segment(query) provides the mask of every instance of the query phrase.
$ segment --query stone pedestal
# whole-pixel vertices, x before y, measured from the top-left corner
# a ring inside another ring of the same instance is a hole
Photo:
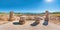
[[[13,21],[14,19],[14,13],[15,12],[11,11],[9,17],[9,21]]]
[[[25,20],[27,20],[23,17],[20,17],[19,24],[21,25],[25,24]]]

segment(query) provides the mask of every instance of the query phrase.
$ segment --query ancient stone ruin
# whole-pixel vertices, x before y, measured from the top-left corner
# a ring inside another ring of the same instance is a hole
[[[40,18],[39,17],[35,17],[35,22],[32,23],[31,26],[35,26],[39,24],[40,22]]]
[[[25,17],[20,17],[19,24],[21,25],[25,24]]]
[[[43,25],[48,25],[49,17],[49,12],[47,10],[45,13],[45,19]]]
[[[9,21],[13,21],[14,19],[14,13],[15,12],[11,11],[9,17]]]

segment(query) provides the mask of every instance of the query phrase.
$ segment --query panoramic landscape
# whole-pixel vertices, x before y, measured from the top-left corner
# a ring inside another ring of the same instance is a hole
[[[60,30],[60,0],[8,0],[10,1],[6,0],[0,0],[0,30]]]
[[[21,13],[19,14],[19,13],[15,13],[12,11],[10,13],[0,13],[0,30],[59,30],[60,29],[60,13],[59,12],[48,13],[48,12],[45,12],[45,13],[40,13],[40,14],[33,14],[33,13],[24,13],[23,14]],[[48,21],[48,25],[43,25],[44,22],[45,20],[45,18],[48,19],[47,21]],[[36,22],[39,22],[39,24],[38,23],[34,25],[30,25],[36,23]],[[24,23],[21,22],[21,19]],[[48,14],[49,14],[49,15]],[[46,15],[47,15],[47,16]],[[48,16],[49,16],[49,17]],[[48,18],[47,17],[48,17]],[[49,18],[49,19],[48,19]],[[48,20],[49,20],[49,21]],[[21,23],[20,22],[21,22]]]

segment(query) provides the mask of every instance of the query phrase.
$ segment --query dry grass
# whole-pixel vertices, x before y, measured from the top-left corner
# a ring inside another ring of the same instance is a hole
[[[56,17],[59,16],[60,16],[60,14],[51,14]]]
[[[55,23],[56,24],[60,24],[60,20],[56,20],[57,17],[60,16],[60,14],[49,14],[52,16],[51,18],[52,18],[51,20],[49,21]],[[8,21],[9,19],[9,15],[5,14],[0,14],[0,21]],[[25,18],[27,18],[30,22],[32,18],[33,21],[34,17],[35,16],[36,17],[38,15],[33,15],[34,16],[30,15],[27,15],[29,16],[25,15],[28,17]],[[15,16],[17,16],[11,19],[15,20],[19,20],[20,19],[20,15],[16,14]],[[56,19],[53,19],[52,17],[54,17]],[[42,15],[41,17],[43,17]],[[40,15],[39,14],[39,16],[40,16]],[[30,20],[29,20],[29,19],[30,19]]]
[[[60,25],[60,14],[52,14],[51,16],[53,16],[49,18],[52,18],[50,21],[51,22],[55,23],[55,24],[59,24]],[[53,17],[53,18],[52,17]]]

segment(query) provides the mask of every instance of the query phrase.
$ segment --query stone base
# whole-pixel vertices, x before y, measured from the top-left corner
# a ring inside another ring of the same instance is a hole
[[[7,21],[14,21],[15,19],[16,18],[12,18]]]
[[[19,21],[20,26],[21,25],[25,24],[25,21]]]
[[[43,25],[47,26],[48,25],[48,21],[44,21]]]

